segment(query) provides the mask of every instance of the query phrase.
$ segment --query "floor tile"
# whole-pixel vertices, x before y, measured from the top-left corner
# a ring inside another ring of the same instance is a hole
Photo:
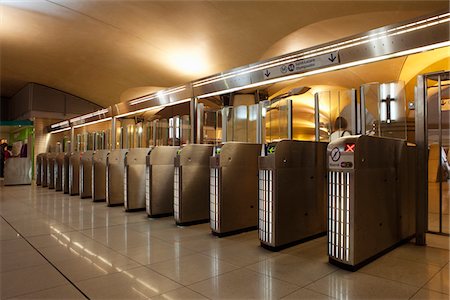
[[[49,264],[40,254],[30,247],[32,249],[24,251],[10,252],[5,253],[3,252],[0,253],[0,272],[6,272],[14,270],[33,266]]]
[[[198,299],[209,299],[202,295],[189,289],[189,288],[184,287],[182,288],[176,289],[158,296],[150,298],[153,300],[172,300],[177,299],[184,300],[193,299],[191,300]]]
[[[57,287],[36,292],[15,297],[10,299],[19,299],[23,300],[30,299],[55,299],[61,300],[59,299],[71,300],[86,299],[76,288],[71,285],[66,285]]]
[[[447,294],[441,293],[434,291],[426,289],[421,289],[410,299],[413,300],[447,300],[449,299],[449,295]]]
[[[22,251],[33,250],[33,249],[24,239],[20,238],[18,239],[6,240],[0,241],[0,254],[3,254],[13,252],[18,252]]]
[[[290,294],[285,297],[281,298],[284,300],[297,300],[295,299],[302,300],[307,300],[311,299],[318,300],[329,300],[334,299],[329,296],[312,291],[305,288],[303,288]]]
[[[437,248],[420,246],[410,243],[402,246],[395,249],[387,254],[385,256],[391,257],[395,257],[401,259],[418,262],[423,262],[437,265],[442,267],[449,262],[449,251],[447,250]]]
[[[195,255],[184,256],[168,261],[150,265],[149,268],[183,285],[188,285],[227,272],[237,269],[238,267],[221,260],[201,254],[193,254]]]
[[[189,288],[211,299],[277,299],[287,295],[293,292],[299,288],[298,286],[245,269],[240,269],[221,275],[206,280],[189,286]]]
[[[440,292],[449,295],[449,272],[450,272],[449,268],[449,264],[447,264],[444,268],[431,279],[424,287],[424,288]]]

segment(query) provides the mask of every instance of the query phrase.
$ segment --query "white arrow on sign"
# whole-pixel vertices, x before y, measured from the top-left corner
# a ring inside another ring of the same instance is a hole
[[[340,63],[338,50],[333,52],[304,59],[297,60],[293,62],[279,66],[268,68],[263,70],[263,75],[264,79],[268,79],[275,78],[287,75],[299,73],[309,70],[316,69],[332,65],[336,65]]]

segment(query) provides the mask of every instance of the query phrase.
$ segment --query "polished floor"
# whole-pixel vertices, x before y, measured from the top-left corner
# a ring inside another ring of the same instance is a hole
[[[275,253],[262,249],[259,245],[256,231],[220,239],[212,236],[207,224],[183,228],[175,226],[172,218],[148,219],[144,212],[124,213],[122,207],[109,208],[103,203],[94,203],[89,200],[34,186],[0,187],[1,299],[83,299],[129,299],[140,298],[163,299],[403,299],[449,299],[449,261],[448,238],[430,236],[430,246],[424,247],[408,244],[396,249],[355,273],[341,270],[327,263],[326,238],[322,238]]]

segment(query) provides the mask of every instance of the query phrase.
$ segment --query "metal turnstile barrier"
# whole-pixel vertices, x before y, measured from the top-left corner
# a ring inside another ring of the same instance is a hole
[[[216,147],[216,153],[210,159],[210,223],[213,234],[220,236],[229,235],[245,231],[256,229],[258,224],[258,156],[260,155],[262,145],[246,143],[229,142],[224,144],[220,147]]]
[[[42,171],[43,159],[44,153],[41,153],[36,156],[36,184],[37,186],[41,186],[42,182],[42,175],[43,169]]]
[[[178,146],[157,146],[151,150],[150,154],[146,157],[146,183],[145,187],[146,203],[146,211],[149,217],[159,217],[173,214],[174,188],[174,159],[179,148]]]
[[[79,169],[81,152],[72,152],[69,157],[69,168],[68,185],[69,195],[78,195],[79,193]]]
[[[55,189],[55,173],[54,171],[56,163],[55,162],[57,153],[48,153],[47,156],[47,184],[49,189]]]
[[[97,150],[93,155],[92,162],[93,166],[92,167],[92,201],[106,201],[106,183],[107,179],[106,174],[106,165],[107,157],[110,151],[108,150]]]
[[[213,145],[198,144],[188,144],[180,149],[175,159],[174,180],[174,216],[175,222],[179,225],[188,225],[209,222],[209,191],[208,187],[210,178],[210,158],[213,154],[214,149]]]
[[[69,165],[71,153],[65,153],[63,161],[62,170],[62,185],[63,193],[65,194],[69,194]]]
[[[80,198],[92,198],[92,162],[94,151],[89,150],[82,153],[80,158],[79,183],[79,190]]]
[[[124,182],[123,184],[125,170],[125,166],[124,161],[126,153],[130,150],[127,149],[115,149],[111,150],[107,157],[106,170],[106,201],[108,206],[124,205]]]
[[[66,154],[67,153],[58,153],[55,158],[54,171],[54,181],[55,191],[63,191],[63,170],[64,158]]]
[[[319,236],[326,235],[326,165],[327,143],[317,142],[285,140],[267,145],[266,156],[259,157],[259,225],[259,237],[262,246],[271,250],[279,250]]]
[[[368,136],[363,135],[344,137],[330,143],[328,148],[328,253],[330,262],[343,268],[354,271],[414,236],[415,228],[415,197],[414,193],[416,169],[415,162],[415,147],[409,146],[402,140]]]
[[[126,211],[131,211],[145,209],[146,207],[146,195],[145,191],[146,184],[144,175],[146,171],[146,157],[150,154],[151,148],[134,148],[129,150],[125,157],[125,169],[123,186],[124,184],[124,206]]]
[[[41,186],[44,187],[48,187],[48,173],[47,175],[48,169],[48,164],[47,155],[50,153],[43,153],[41,159],[42,157],[41,164]]]

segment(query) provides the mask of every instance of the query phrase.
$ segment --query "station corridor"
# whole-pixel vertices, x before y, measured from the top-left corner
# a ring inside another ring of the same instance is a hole
[[[256,231],[223,238],[211,236],[209,224],[181,227],[176,227],[172,217],[149,220],[144,212],[125,213],[122,207],[107,207],[104,202],[97,203],[34,186],[0,187],[1,241],[1,299],[127,299],[140,298],[163,299],[406,299],[449,299],[449,261],[448,238],[429,234],[427,247],[419,247],[411,243],[398,248],[354,273],[341,270],[327,262],[326,236],[276,253],[260,248]]]

